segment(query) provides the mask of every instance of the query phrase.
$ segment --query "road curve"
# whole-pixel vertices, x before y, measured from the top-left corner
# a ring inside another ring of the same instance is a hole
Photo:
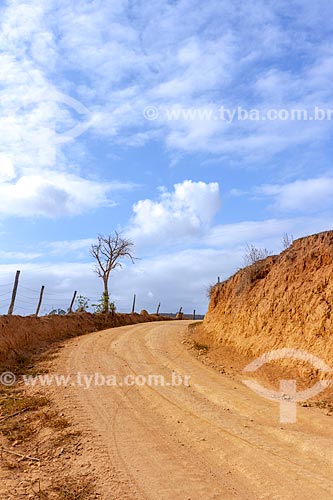
[[[92,385],[88,388],[73,383],[70,387],[51,389],[56,402],[70,418],[93,436],[86,451],[99,479],[99,489],[104,500],[302,500],[310,499],[333,500],[332,467],[333,463],[332,420],[318,410],[310,408],[298,408],[298,423],[280,426],[278,405],[260,398],[241,383],[221,374],[197,360],[181,342],[189,321],[138,324],[94,333],[68,341],[53,365],[54,372],[73,376],[98,373],[119,385]],[[140,384],[150,375],[163,375],[166,385],[125,385],[125,377],[141,375],[138,380]],[[172,374],[190,377],[188,385],[171,386]]]

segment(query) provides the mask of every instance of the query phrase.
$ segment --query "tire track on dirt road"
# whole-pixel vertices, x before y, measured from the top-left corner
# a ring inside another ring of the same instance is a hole
[[[88,390],[78,386],[51,388],[54,400],[72,420],[79,423],[94,436],[88,452],[95,469],[103,499],[134,500],[311,500],[315,497],[325,500],[333,499],[332,469],[333,453],[331,443],[332,429],[327,426],[328,417],[313,409],[299,408],[298,422],[281,430],[277,417],[278,407],[254,394],[239,381],[229,378],[204,365],[191,355],[181,341],[190,321],[179,321],[134,325],[97,332],[69,341],[51,368],[56,373],[100,373],[106,376],[114,373],[120,380],[127,376],[159,374],[170,380],[172,372],[190,376],[190,386],[149,386],[119,387],[91,386]]]

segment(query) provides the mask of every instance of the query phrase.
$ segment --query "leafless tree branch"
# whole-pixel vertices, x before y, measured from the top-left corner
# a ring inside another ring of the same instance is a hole
[[[90,254],[96,261],[95,271],[98,276],[103,279],[104,287],[104,295],[105,312],[108,312],[109,306],[109,297],[108,284],[110,275],[113,270],[118,267],[122,267],[121,259],[129,258],[133,264],[135,261],[133,254],[133,249],[134,245],[132,241],[122,237],[116,230],[113,235],[109,235],[107,236],[99,234],[97,238],[97,243],[92,245],[90,249]]]

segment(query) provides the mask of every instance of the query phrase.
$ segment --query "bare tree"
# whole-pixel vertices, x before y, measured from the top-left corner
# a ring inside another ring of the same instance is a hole
[[[98,235],[97,243],[92,245],[90,249],[90,254],[96,261],[95,271],[100,278],[102,278],[104,286],[103,297],[103,305],[104,312],[109,312],[109,280],[111,271],[118,267],[122,267],[121,259],[128,258],[134,263],[133,250],[134,245],[132,241],[124,238],[115,230],[114,235],[105,236],[103,235]]]
[[[288,249],[292,244],[294,240],[293,239],[293,235],[287,235],[289,234],[285,232],[283,235],[282,239],[283,249]]]
[[[265,248],[258,248],[253,245],[247,245],[244,257],[244,262],[246,267],[253,264],[261,260],[266,258],[269,254],[268,250]]]

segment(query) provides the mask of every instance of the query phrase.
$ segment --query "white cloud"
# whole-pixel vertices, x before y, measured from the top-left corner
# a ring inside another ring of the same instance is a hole
[[[115,300],[118,310],[130,311],[133,294],[137,293],[137,308],[155,311],[159,301],[162,305],[161,311],[176,311],[182,306],[186,312],[205,312],[207,305],[206,291],[209,284],[214,283],[219,275],[223,279],[231,275],[242,265],[246,244],[251,243],[277,253],[282,250],[282,236],[285,231],[295,238],[329,229],[331,225],[331,215],[307,216],[257,221],[245,221],[233,224],[213,225],[213,216],[219,201],[218,186],[187,181],[176,186],[172,192],[163,190],[158,201],[148,200],[149,210],[143,212],[148,219],[149,231],[144,234],[142,226],[136,226],[137,236],[134,240],[136,253],[141,259],[134,264],[125,263],[124,268],[114,273],[110,281],[111,298]],[[28,314],[33,312],[41,284],[46,285],[44,313],[55,307],[67,308],[74,290],[91,298],[94,304],[100,295],[102,286],[93,272],[94,261],[88,261],[88,250],[94,238],[87,238],[78,240],[44,242],[37,247],[47,252],[46,262],[26,262],[28,256],[24,252],[2,252],[0,256],[4,261],[15,260],[12,264],[0,265],[1,282],[10,284],[2,290],[10,297],[11,285],[16,269],[22,270],[18,299],[18,312]],[[160,250],[160,255],[153,254],[158,246],[166,247],[168,243],[174,243],[177,247]],[[178,248],[189,237],[194,248],[190,249]],[[1,308],[8,307],[8,298],[4,296]],[[30,261],[37,257],[28,251]],[[68,262],[68,253],[75,262]],[[172,240],[174,230],[178,237]],[[139,220],[144,227],[145,218]],[[197,219],[199,213],[202,219]],[[82,257],[84,262],[78,262]]]
[[[3,8],[0,32],[0,79],[3,85],[0,95],[3,111],[0,121],[0,137],[6,152],[11,151],[18,170],[23,165],[31,169],[38,165],[56,168],[56,162],[50,159],[49,148],[55,124],[64,128],[73,124],[75,115],[59,103],[41,103],[33,109],[13,109],[13,103],[17,104],[32,93],[41,92],[47,95],[55,91],[55,69],[59,88],[76,96],[92,111],[91,132],[123,145],[143,144],[154,138],[164,141],[172,151],[222,153],[229,156],[239,154],[250,160],[249,154],[262,158],[281,152],[295,145],[312,143],[315,136],[327,140],[330,128],[330,122],[249,123],[243,122],[228,126],[220,120],[210,122],[198,120],[183,123],[161,119],[153,123],[143,119],[142,112],[146,105],[198,107],[214,105],[232,108],[239,106],[263,109],[277,103],[287,108],[312,106],[331,107],[332,48],[321,40],[313,45],[294,38],[295,24],[303,37],[302,28],[308,30],[310,18],[317,21],[312,30],[326,25],[321,13],[333,11],[324,2],[314,8],[307,8],[297,0],[277,3],[252,0],[245,3],[213,0],[204,3],[185,0],[174,2],[164,0],[149,4],[141,0],[130,3],[120,0],[107,3],[78,1],[74,3],[38,0],[28,3],[12,0]],[[281,57],[290,55],[290,46],[301,64],[288,71],[281,69]],[[287,23],[281,23],[281,16],[287,11],[300,13]],[[58,146],[58,155],[70,169],[65,152]],[[247,81],[246,91],[238,81]],[[83,147],[84,138],[76,142]],[[183,19],[181,27],[177,19]]]
[[[49,242],[44,245],[50,248],[53,253],[57,254],[61,254],[83,250],[89,251],[89,247],[94,243],[95,243],[95,239],[91,238],[85,238],[87,239],[73,240],[59,241]]]
[[[110,280],[110,291],[111,299],[115,301],[118,310],[122,312],[129,312],[132,306],[133,294],[137,294],[137,312],[144,308],[152,312],[156,311],[157,304],[161,301],[161,312],[177,312],[182,305],[185,312],[192,313],[195,308],[198,314],[206,311],[208,301],[206,293],[210,284],[216,282],[218,276],[227,276],[235,270],[241,257],[237,252],[224,252],[220,250],[198,249],[166,253],[152,258],[137,261],[134,265],[129,264],[114,273]],[[46,262],[43,264],[25,263],[21,260],[20,264],[0,265],[0,272],[3,279],[9,285],[2,290],[8,291],[8,295],[0,304],[0,313],[8,308],[12,284],[16,269],[21,269],[21,274],[17,297],[17,306],[16,313],[21,314],[30,314],[35,311],[41,285],[45,285],[45,290],[42,313],[46,313],[55,308],[68,309],[74,290],[91,299],[91,303],[96,303],[102,292],[102,283],[93,271],[93,262],[82,263],[62,261],[55,263]]]
[[[148,240],[153,241],[157,244],[164,244],[177,241],[183,241],[190,237],[194,237],[199,235],[207,229],[211,223],[220,206],[220,202],[219,187],[218,183],[195,182],[190,180],[185,181],[174,185],[174,192],[163,191],[157,201],[149,199],[138,201],[133,207],[134,216],[128,231],[129,236],[135,240],[147,242]]]
[[[146,308],[150,311],[155,311],[158,303],[161,302],[161,311],[168,312],[177,312],[181,306],[188,313],[192,313],[194,308],[199,313],[205,313],[208,301],[207,296],[207,289],[209,285],[216,282],[218,276],[225,277],[233,273],[236,269],[242,257],[239,252],[226,252],[222,250],[210,249],[199,249],[172,252],[139,261],[133,266],[128,266],[114,275],[112,280],[111,293],[120,307],[130,310],[133,293],[137,294],[137,309]]]
[[[283,233],[292,234],[295,239],[306,235],[328,230],[332,227],[331,217],[327,215],[321,215],[319,216],[304,216],[284,218],[275,218],[253,221],[244,221],[231,224],[215,225],[205,235],[204,242],[208,247],[228,249],[236,249],[244,251],[247,244],[254,244],[260,247],[267,247],[269,251],[278,252],[282,249],[281,244]]]
[[[7,216],[30,217],[34,216],[55,217],[66,215],[75,215],[104,206],[113,206],[114,203],[108,198],[107,194],[111,191],[130,188],[132,184],[112,183],[100,183],[69,174],[47,171],[39,175],[26,175],[21,177],[14,182],[0,182],[0,216]]]
[[[218,211],[221,204],[218,184],[188,181],[175,185],[172,193],[164,189],[157,201],[149,199],[137,202],[133,207],[134,216],[126,232],[133,240],[140,251],[150,255],[158,248],[173,245],[180,247],[187,245],[226,250],[233,249],[243,252],[248,243],[266,247],[271,251],[280,251],[282,235],[286,232],[297,238],[305,235],[327,230],[331,228],[331,219],[324,211],[317,215],[305,215],[307,211],[315,212],[333,205],[333,181],[329,178],[323,178],[319,180],[299,181],[282,186],[274,185],[263,186],[255,191],[269,196],[269,203],[272,197],[275,201],[273,208],[277,213],[281,212],[300,211],[303,215],[266,218],[262,220],[248,220],[227,224],[214,224],[214,217]]]
[[[213,227],[204,237],[197,240],[201,248],[166,252],[159,255],[137,261],[134,265],[128,264],[122,269],[114,273],[110,281],[111,299],[115,300],[118,310],[125,312],[131,311],[133,293],[137,294],[137,310],[144,308],[155,312],[158,302],[161,302],[161,312],[175,312],[182,306],[185,312],[192,312],[194,308],[201,313],[205,313],[208,301],[206,294],[209,285],[216,282],[218,276],[224,279],[233,274],[242,264],[246,243],[253,243],[261,247],[266,247],[276,253],[282,250],[282,234],[288,231],[294,238],[329,229],[331,225],[331,217],[304,217],[294,219],[255,221]],[[0,265],[1,281],[10,285],[2,291],[8,291],[8,298],[4,298],[0,305],[0,312],[8,306],[13,279],[16,269],[22,269],[17,303],[18,313],[27,314],[34,312],[36,306],[39,290],[42,284],[46,285],[43,312],[47,312],[56,307],[67,308],[74,290],[92,299],[93,304],[101,294],[102,285],[93,271],[93,261],[80,263],[64,261],[57,262],[29,263],[22,256],[14,264]],[[55,247],[60,250],[62,245],[65,252],[69,249],[89,248],[90,239],[64,242],[55,242]],[[202,248],[205,244],[209,248]]]
[[[62,88],[57,89],[54,83],[54,69],[62,57],[59,50],[59,39],[55,33],[52,19],[58,17],[55,12],[49,17],[50,12],[55,8],[66,11],[66,5],[57,5],[54,1],[35,0],[29,4],[11,0],[7,6],[1,8],[0,43],[2,51],[0,57],[0,216],[48,216],[75,215],[104,206],[112,206],[113,202],[108,197],[108,193],[115,189],[128,188],[129,185],[112,182],[105,183],[87,178],[74,163],[69,146],[65,154],[62,144],[75,137],[75,162],[82,147],[79,138],[86,130],[89,125],[87,111],[81,103],[71,98],[70,82],[64,79]],[[57,82],[61,81],[61,72],[57,72]]]
[[[271,197],[275,200],[272,208],[276,209],[283,212],[318,212],[329,208],[333,206],[333,177],[322,177],[303,180],[298,180],[284,185],[274,184],[263,185],[259,190],[263,194]]]
[[[93,270],[92,263],[62,262],[26,263],[24,258],[23,258],[12,264],[0,264],[0,271],[2,278],[2,283],[7,283],[2,285],[1,290],[2,295],[0,303],[0,313],[5,313],[8,309],[15,273],[17,269],[21,270],[16,302],[14,312],[15,314],[26,315],[34,313],[36,309],[41,286],[44,285],[45,289],[41,312],[41,314],[46,314],[55,308],[61,308],[65,310],[69,307],[74,290],[78,290],[78,293],[89,297],[95,301],[100,295],[101,287]]]
[[[0,251],[0,260],[8,260],[8,259],[12,260],[16,260],[27,261],[34,260],[40,258],[44,254],[35,252],[34,253],[30,252],[7,251]]]
[[[7,155],[1,154],[0,155],[0,183],[3,182],[9,181],[15,178],[16,174],[15,175],[15,170],[13,164],[11,160]]]

